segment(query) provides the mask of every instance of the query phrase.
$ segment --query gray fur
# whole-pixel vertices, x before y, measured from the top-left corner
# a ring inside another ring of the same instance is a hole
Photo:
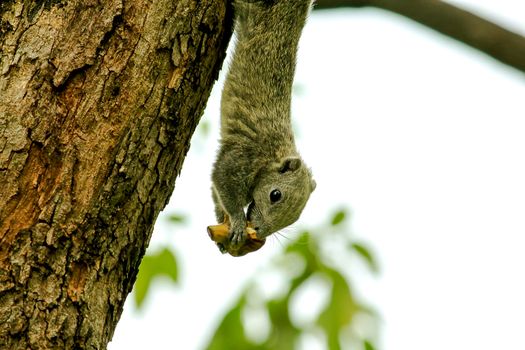
[[[247,220],[251,222],[259,238],[263,238],[295,222],[299,217],[315,185],[311,173],[300,157],[295,145],[290,116],[291,95],[296,59],[297,46],[312,0],[268,0],[264,1],[234,0],[237,42],[222,94],[221,109],[221,135],[220,146],[212,173],[213,191],[217,220],[223,223],[225,212],[230,218],[231,245],[241,245],[246,238],[245,229]],[[282,193],[281,200],[274,203],[270,201],[270,193],[276,189]],[[248,206],[246,215],[243,209]]]

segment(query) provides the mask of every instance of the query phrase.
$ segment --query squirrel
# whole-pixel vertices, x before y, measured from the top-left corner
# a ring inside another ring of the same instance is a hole
[[[220,144],[212,172],[212,195],[215,205],[215,212],[218,222],[230,221],[229,244],[233,247],[243,246],[247,238],[246,228],[248,221],[255,231],[257,238],[262,239],[296,222],[316,185],[309,168],[305,165],[296,148],[291,121],[291,97],[298,43],[311,6],[311,0],[234,0],[236,44],[222,93],[221,102],[221,119]]]

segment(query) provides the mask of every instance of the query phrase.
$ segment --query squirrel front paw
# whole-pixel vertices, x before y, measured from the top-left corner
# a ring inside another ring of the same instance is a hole
[[[245,226],[246,228],[246,222],[243,220],[237,220],[233,221],[232,219],[230,226],[230,245],[235,248],[241,246],[245,241],[247,236]]]
[[[245,229],[246,233],[246,238],[243,244],[236,247],[232,246],[230,238],[230,227],[229,222],[227,219],[226,222],[216,225],[207,226],[208,235],[217,245],[222,254],[227,253],[236,257],[242,256],[260,249],[265,243],[265,238],[261,239],[257,237],[257,232],[252,228],[250,222]]]

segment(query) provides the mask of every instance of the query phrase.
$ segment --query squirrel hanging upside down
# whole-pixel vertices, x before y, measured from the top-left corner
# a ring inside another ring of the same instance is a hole
[[[291,121],[291,97],[298,42],[311,6],[311,0],[233,0],[236,23],[235,31],[237,40],[231,63],[222,94],[221,109],[221,136],[220,145],[212,173],[212,192],[217,220],[223,225],[208,226],[210,237],[217,242],[221,251],[240,256],[260,248],[269,235],[290,225],[298,219],[316,185],[309,168],[305,165],[296,148]]]

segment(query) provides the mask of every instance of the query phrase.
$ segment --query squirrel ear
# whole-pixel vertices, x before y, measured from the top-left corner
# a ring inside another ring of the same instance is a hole
[[[311,181],[311,191],[312,193],[315,189],[317,185],[315,180],[313,178]]]
[[[279,168],[279,172],[281,173],[285,173],[289,171],[294,171],[300,168],[302,164],[301,158],[297,157],[286,157],[282,162]]]

